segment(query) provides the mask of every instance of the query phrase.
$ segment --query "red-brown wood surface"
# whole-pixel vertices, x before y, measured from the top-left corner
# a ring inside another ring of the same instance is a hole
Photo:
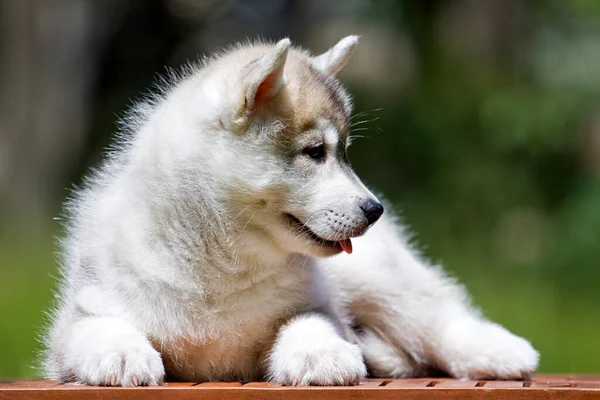
[[[0,383],[0,399],[129,399],[133,400],[150,399],[271,399],[277,398],[302,400],[349,399],[432,399],[544,399],[548,398],[565,399],[600,399],[600,376],[582,375],[538,375],[531,381],[462,381],[446,378],[392,379],[370,379],[362,385],[350,387],[284,387],[277,384],[261,382],[254,382],[243,384],[238,382],[196,383],[192,382],[170,383],[157,387],[120,388],[116,387],[91,387],[71,384],[63,385],[53,381],[20,381]]]

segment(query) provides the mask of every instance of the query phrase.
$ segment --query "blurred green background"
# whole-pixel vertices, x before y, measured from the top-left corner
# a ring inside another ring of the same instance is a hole
[[[3,306],[0,327],[0,378],[35,376],[36,338],[41,332],[57,274],[55,237],[60,235],[60,204],[88,168],[98,163],[122,112],[151,87],[157,74],[245,37],[289,38],[319,53],[346,34],[362,34],[358,50],[340,77],[355,97],[356,113],[364,112],[353,134],[358,135],[349,157],[364,180],[393,203],[416,235],[416,242],[423,252],[465,283],[479,308],[489,317],[530,340],[541,353],[540,372],[600,372],[600,268],[600,1],[590,0],[449,0],[381,1],[257,0],[253,1],[183,0],[3,0],[0,4],[0,300]]]

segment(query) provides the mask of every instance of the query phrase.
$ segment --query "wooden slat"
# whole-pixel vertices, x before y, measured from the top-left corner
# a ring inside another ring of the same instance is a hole
[[[572,382],[564,381],[556,381],[552,382],[531,382],[531,384],[527,387],[534,388],[571,388],[576,387],[577,384]]]
[[[242,386],[245,388],[281,388],[282,386],[283,385],[277,383],[271,382],[251,382],[244,385]]]
[[[369,379],[366,381],[357,386],[364,389],[367,388],[378,388],[383,387],[390,383],[393,380],[389,379],[385,380],[386,379]]]
[[[519,381],[483,381],[484,385],[480,385],[479,387],[482,387],[488,389],[500,389],[498,388],[507,389],[521,389],[524,387],[523,384],[525,382]]]
[[[600,381],[600,375],[588,374],[537,374],[534,379],[536,381],[554,381],[554,382],[567,380],[568,381],[574,380],[581,381]]]
[[[103,399],[140,400],[144,399],[203,400],[231,399],[236,400],[281,399],[288,400],[339,400],[348,399],[359,400],[366,399],[379,400],[397,398],[409,400],[463,399],[467,400],[484,399],[534,400],[550,398],[571,399],[600,399],[600,376],[587,376],[583,379],[573,375],[545,375],[534,378],[531,382],[513,381],[462,381],[445,378],[398,379],[370,379],[361,385],[341,387],[286,387],[271,383],[261,382],[254,382],[243,384],[239,382],[183,383],[168,383],[159,387],[120,388],[116,387],[93,387],[78,385],[60,385],[52,381],[31,381],[7,382],[0,384],[0,400],[25,399],[41,400],[72,399],[92,400]]]
[[[412,389],[425,388],[435,383],[439,382],[438,380],[426,379],[394,379],[384,387],[387,389]]]
[[[197,385],[197,383],[193,382],[165,382],[163,386],[170,389],[177,389],[188,388]]]
[[[600,382],[580,382],[576,383],[575,387],[579,389],[600,389]]]
[[[59,382],[50,380],[21,380],[23,381],[0,382],[0,390],[17,389],[38,389],[51,387],[59,385]]]
[[[583,381],[591,381],[600,382],[600,376],[598,375],[586,374],[569,374],[571,375],[567,375],[566,379],[568,380]],[[544,377],[552,377],[552,375],[541,375]]]
[[[207,388],[231,388],[243,386],[241,382],[203,382],[205,383],[201,383],[194,385],[194,387],[202,389]]]
[[[561,381],[566,381],[573,378],[577,377],[580,375],[562,374],[540,374],[535,376],[534,381],[539,381],[537,382],[546,381],[552,381],[556,382]]]
[[[471,389],[477,387],[478,381],[462,380],[445,380],[443,381],[439,381],[434,387],[439,389],[446,388],[467,389]]]

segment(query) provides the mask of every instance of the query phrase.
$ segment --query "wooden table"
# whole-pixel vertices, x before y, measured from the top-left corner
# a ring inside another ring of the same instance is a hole
[[[404,399],[408,400],[417,399],[545,399],[549,398],[564,399],[600,399],[600,376],[582,375],[536,375],[532,381],[462,381],[446,378],[394,379],[370,379],[361,385],[352,387],[284,387],[276,384],[261,382],[253,382],[244,384],[236,382],[230,383],[221,382],[217,383],[168,383],[159,387],[120,388],[116,387],[91,387],[71,384],[63,385],[53,381],[45,381],[41,380],[8,382],[0,383],[0,399],[160,399],[280,399],[316,400],[325,399]]]

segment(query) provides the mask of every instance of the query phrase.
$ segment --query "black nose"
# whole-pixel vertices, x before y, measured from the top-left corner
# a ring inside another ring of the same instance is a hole
[[[378,220],[382,214],[384,210],[383,206],[379,202],[369,199],[359,207],[362,209],[369,224],[370,225],[374,224]]]

